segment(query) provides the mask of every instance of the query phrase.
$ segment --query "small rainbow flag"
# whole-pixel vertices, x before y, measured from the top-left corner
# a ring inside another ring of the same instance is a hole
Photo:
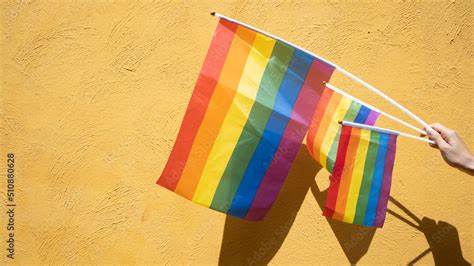
[[[294,160],[308,128],[324,87],[323,82],[329,81],[335,67],[285,43],[224,19],[220,19],[182,123],[177,139],[162,174],[156,183],[194,202],[231,215],[251,220],[262,220],[275,200]]]
[[[334,164],[336,157],[341,130],[341,128],[338,123],[343,120],[361,124],[374,125],[380,113],[363,103],[347,95],[344,95],[327,87],[325,87],[320,100],[316,108],[307,136],[307,148],[311,156],[331,173],[333,172]]]
[[[333,171],[325,207],[322,215],[344,222],[366,226],[377,227],[382,227],[384,223],[391,185],[392,173],[395,156],[397,135],[373,130],[363,129],[343,125],[341,131],[335,165]]]

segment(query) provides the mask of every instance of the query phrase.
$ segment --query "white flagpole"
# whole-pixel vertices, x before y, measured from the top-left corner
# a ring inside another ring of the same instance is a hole
[[[357,98],[328,83],[326,83],[326,87],[342,95],[367,107],[374,110],[382,115],[386,116],[386,117],[406,126],[422,134],[426,135],[428,134],[424,131],[404,121],[385,112],[373,106],[372,106]]]
[[[391,130],[384,128],[377,127],[364,124],[362,124],[346,121],[342,121],[341,124],[343,125],[360,128],[363,129],[367,129],[381,132],[391,134],[398,135],[414,139],[428,143],[432,144],[436,144],[435,143],[434,141],[423,138],[409,134],[402,132]]]
[[[406,114],[426,128],[431,128],[428,124],[421,119],[406,108],[382,92],[371,85],[364,81],[330,61],[323,58],[296,45],[264,31],[256,28],[244,23],[215,12],[211,12],[211,15],[233,22],[250,29],[282,42],[288,45],[303,51],[324,62],[332,66],[341,73],[375,93],[394,105]]]
[[[422,125],[423,127],[431,129],[431,127],[425,122],[413,113],[403,106],[382,92],[376,88],[361,79],[340,67],[338,66],[337,65],[337,70],[351,79],[362,85],[388,101],[389,102],[395,106],[403,112]]]

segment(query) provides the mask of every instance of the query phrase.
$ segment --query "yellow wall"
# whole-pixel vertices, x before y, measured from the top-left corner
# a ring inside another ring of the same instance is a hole
[[[453,258],[460,247],[456,242],[457,230],[464,258],[473,263],[473,178],[445,165],[437,151],[420,142],[399,137],[390,208],[384,228],[374,231],[326,220],[321,215],[329,174],[312,162],[304,147],[300,152],[281,194],[266,220],[261,223],[245,222],[196,205],[154,184],[164,166],[173,144],[217,21],[208,11],[214,10],[249,23],[293,42],[331,60],[376,86],[429,122],[439,121],[457,130],[474,150],[472,1],[443,1],[436,3],[383,2],[364,3],[327,2],[301,3],[241,1],[218,3],[200,1],[165,3],[122,1],[5,1],[1,3],[0,107],[1,143],[1,197],[5,201],[5,165],[7,152],[14,152],[16,159],[16,263],[83,263],[87,262],[208,263],[340,263],[358,262],[369,265],[378,262],[406,264],[424,252],[429,246],[423,232],[396,216],[415,222],[408,214],[444,221],[453,226],[438,232],[436,251],[442,256],[447,249]],[[387,111],[409,120],[393,107],[340,75],[335,75],[333,82]],[[0,226],[0,262],[5,262],[6,215],[2,210]],[[410,130],[382,118],[379,125],[410,132]],[[432,263],[434,258],[429,252],[419,262]]]

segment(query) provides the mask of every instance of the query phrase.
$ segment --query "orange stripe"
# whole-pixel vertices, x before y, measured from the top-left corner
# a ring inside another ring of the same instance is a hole
[[[319,130],[318,130],[327,105],[333,93],[333,91],[325,87],[324,86],[324,90],[316,109],[315,113],[312,119],[311,124],[309,128],[307,140],[307,144],[308,150],[311,155],[313,155],[314,145],[316,136]]]
[[[214,142],[219,132],[228,110],[233,101],[248,56],[256,36],[256,32],[250,30],[239,26],[236,31],[232,45],[229,51],[217,85],[197,134],[187,162],[175,191],[177,193],[189,199],[192,199],[197,185],[199,181],[204,167]]]
[[[348,146],[343,172],[340,181],[339,189],[337,198],[336,207],[333,217],[335,219],[342,220],[344,216],[347,198],[352,176],[353,169],[359,142],[361,133],[361,129],[357,128],[353,128],[351,132],[351,137]]]
[[[322,115],[321,120],[318,131],[314,140],[314,144],[313,149],[314,158],[319,162],[320,155],[320,151],[323,140],[330,123],[332,122],[332,118],[343,96],[337,93],[332,93],[332,94],[326,107],[324,110],[324,115]]]

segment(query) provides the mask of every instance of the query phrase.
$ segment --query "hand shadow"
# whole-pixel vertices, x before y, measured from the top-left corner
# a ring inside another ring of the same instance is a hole
[[[412,265],[428,254],[430,252],[432,253],[435,265],[471,265],[463,256],[458,231],[453,225],[443,221],[438,221],[438,223],[433,219],[424,216],[421,220],[403,205],[391,196],[388,200],[400,209],[416,222],[413,222],[392,210],[393,208],[388,210],[388,213],[407,224],[415,228],[424,234],[430,247],[424,251],[407,264]]]
[[[294,221],[309,188],[323,211],[327,195],[327,190],[321,191],[315,181],[315,176],[322,169],[308,153],[305,145],[302,145],[284,184],[272,208],[262,222],[252,222],[227,215],[226,219],[220,255],[219,264],[227,265],[268,264],[281,247]],[[432,251],[436,265],[470,265],[467,261],[463,258],[457,228],[445,222],[438,222],[426,217],[421,220],[404,206],[392,197],[388,200],[416,222],[412,222],[394,211],[392,207],[386,211],[396,218],[424,233],[430,246],[408,264],[414,263]],[[375,233],[376,229],[349,224],[330,219],[327,220],[351,265],[357,263],[367,252]]]
[[[219,264],[228,265],[255,265],[268,264],[280,248],[284,241],[292,225],[304,199],[314,178],[321,168],[310,156],[307,151],[306,146],[302,145],[282,188],[274,204],[263,221],[257,222],[253,222],[233,217],[228,215],[226,219],[219,261]]]

